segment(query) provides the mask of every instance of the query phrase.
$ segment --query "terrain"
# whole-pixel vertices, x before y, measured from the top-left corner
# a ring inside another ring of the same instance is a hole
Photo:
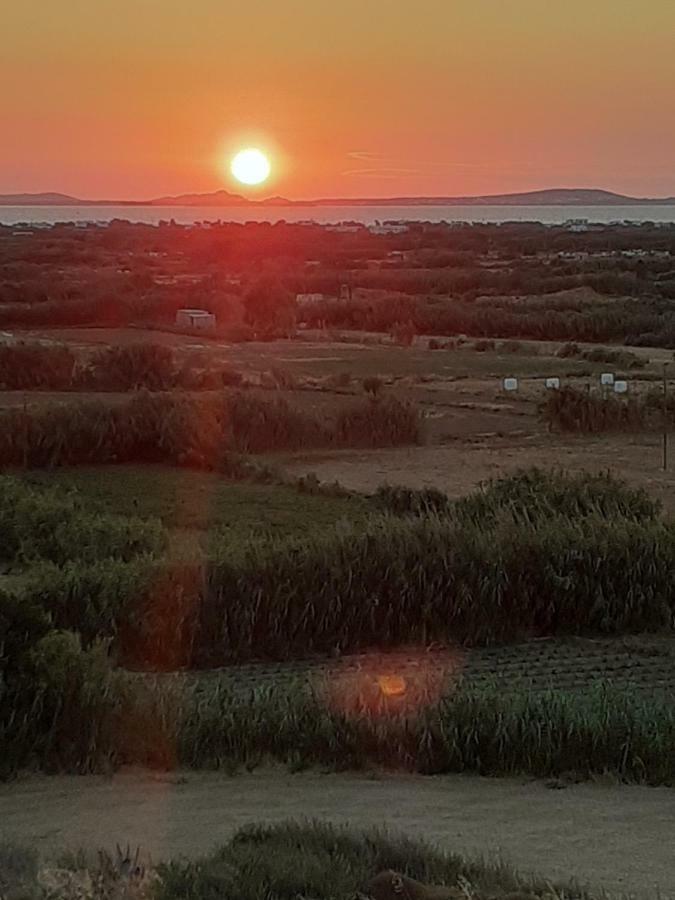
[[[523,870],[556,880],[575,875],[598,891],[675,894],[663,833],[675,778],[675,591],[675,482],[671,435],[675,427],[674,230],[620,225],[580,234],[562,228],[418,226],[403,233],[337,232],[312,226],[137,227],[117,222],[106,228],[0,229],[0,775],[1,835],[33,843],[46,854],[132,840],[160,856],[200,856],[251,819],[276,822],[300,815],[390,825],[471,854],[501,851]],[[195,306],[213,312],[218,324],[202,332],[176,323],[176,311]],[[600,382],[608,373],[625,391]]]
[[[200,857],[227,841],[237,829],[255,822],[277,824],[290,818],[322,820],[364,828],[383,826],[453,852],[514,865],[526,877],[531,874],[555,883],[568,881],[573,873],[576,883],[599,894],[674,897],[675,889],[671,847],[662,837],[672,826],[672,791],[664,788],[617,787],[609,784],[570,785],[564,790],[551,790],[544,783],[451,776],[421,779],[412,777],[295,774],[269,770],[227,778],[217,774],[189,772],[150,776],[139,772],[122,772],[111,778],[63,776],[0,786],[0,839],[30,844],[49,859],[67,849],[114,847],[115,842],[137,844],[155,861],[174,856]]]
[[[549,189],[520,193],[477,196],[348,198],[293,200],[280,197],[252,200],[221,190],[209,193],[189,193],[145,200],[86,200],[54,192],[11,194],[0,195],[0,205],[49,205],[80,206],[84,205],[143,206],[208,206],[221,207],[246,205],[261,206],[273,205],[318,207],[325,206],[355,207],[360,206],[417,206],[480,205],[578,205],[582,206],[645,205],[673,205],[675,198],[638,198],[598,189],[572,189]]]

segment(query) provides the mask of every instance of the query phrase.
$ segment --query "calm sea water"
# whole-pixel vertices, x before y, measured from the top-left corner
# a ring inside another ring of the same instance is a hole
[[[626,221],[639,222],[675,223],[675,206],[638,206],[485,206],[317,207],[278,207],[265,209],[244,207],[221,208],[207,207],[127,207],[123,206],[55,207],[0,207],[0,223],[12,225],[35,223],[60,223],[67,222],[124,220],[154,224],[172,219],[181,224],[216,221],[241,223],[250,221],[291,222],[312,221],[323,224],[351,221],[369,224],[380,221],[479,222],[498,223],[520,221],[531,221],[554,225],[573,219],[587,219],[595,224]]]

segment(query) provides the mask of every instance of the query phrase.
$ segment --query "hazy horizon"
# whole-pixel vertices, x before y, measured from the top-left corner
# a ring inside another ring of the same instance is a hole
[[[13,89],[2,93],[0,113],[13,139],[0,145],[0,193],[57,191],[83,198],[129,200],[223,189],[254,198],[281,195],[290,199],[485,195],[588,185],[641,198],[675,195],[675,123],[673,105],[675,7],[666,0],[652,0],[647,9],[632,0],[598,0],[592,5],[572,0],[563,6],[516,0],[505,10],[488,0],[421,0],[412,13],[408,4],[367,5],[349,0],[337,6],[298,0],[282,5],[256,0],[234,9],[214,0],[201,0],[186,7],[177,0],[104,0],[94,6],[71,0],[43,7],[29,1],[6,10],[0,75]],[[263,147],[272,159],[272,177],[261,190],[235,185],[226,168],[228,155],[249,144]]]

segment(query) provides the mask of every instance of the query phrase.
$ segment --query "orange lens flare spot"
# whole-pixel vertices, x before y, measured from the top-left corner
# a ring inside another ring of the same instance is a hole
[[[377,677],[377,682],[383,695],[389,697],[399,697],[405,695],[407,688],[407,683],[405,678],[399,675],[382,675]]]

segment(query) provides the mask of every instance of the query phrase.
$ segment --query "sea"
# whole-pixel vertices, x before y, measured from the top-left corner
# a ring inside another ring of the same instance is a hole
[[[86,222],[107,223],[115,219],[155,225],[171,220],[181,224],[216,222],[277,222],[331,224],[354,222],[366,225],[389,221],[468,223],[536,222],[551,225],[560,225],[572,219],[584,219],[597,224],[650,222],[675,225],[675,204],[668,205],[582,206],[541,205],[533,206],[460,206],[401,206],[245,207],[216,208],[212,207],[94,206],[0,206],[0,224],[10,226]]]

